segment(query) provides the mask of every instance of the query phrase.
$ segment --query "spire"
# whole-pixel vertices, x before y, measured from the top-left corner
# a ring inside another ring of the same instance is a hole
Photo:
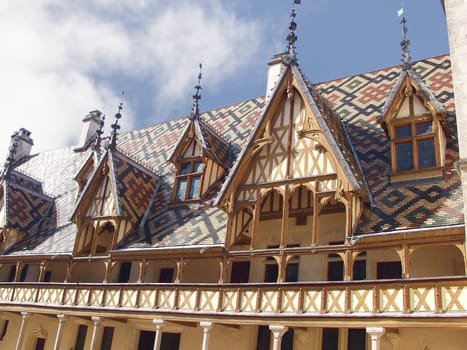
[[[289,26],[290,33],[288,34],[287,39],[288,44],[287,49],[288,52],[290,56],[294,59],[296,59],[296,49],[295,44],[298,39],[297,35],[295,33],[296,27],[297,29],[297,24],[295,21],[296,14],[295,5],[297,4],[301,4],[301,0],[293,0],[293,3],[290,16],[291,20]]]
[[[120,128],[120,126],[118,123],[120,118],[122,117],[121,112],[123,108],[123,101],[124,91],[122,91],[122,99],[120,103],[118,108],[118,112],[115,115],[115,121],[111,126],[112,130],[110,138],[110,144],[109,146],[111,150],[116,150],[117,133]]]
[[[94,152],[95,151],[98,155],[100,153],[101,141],[103,133],[103,129],[105,120],[105,115],[103,114],[101,114],[99,120],[99,127],[96,131],[96,136],[95,141],[92,148]]]
[[[407,38],[407,33],[408,31],[407,26],[407,22],[404,11],[404,8],[401,8],[398,12],[398,16],[402,18],[400,23],[402,24],[402,29],[403,39],[400,43],[402,50],[402,68],[405,70],[411,69],[412,65],[410,54],[410,42]]]
[[[195,93],[193,96],[193,104],[191,116],[192,119],[198,119],[200,114],[199,109],[199,100],[201,99],[200,90],[202,89],[201,85],[202,73],[202,65],[200,62],[199,67],[198,82],[195,86]]]

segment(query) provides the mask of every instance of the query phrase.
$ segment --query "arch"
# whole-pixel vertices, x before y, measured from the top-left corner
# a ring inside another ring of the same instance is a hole
[[[342,202],[331,196],[320,199],[320,208],[317,209],[318,222],[317,243],[320,244],[324,244],[343,243],[346,238],[347,211],[345,206]]]
[[[412,254],[411,254],[409,267],[410,277],[427,277],[450,276],[465,275],[464,260],[462,253],[456,245],[443,245],[441,246],[430,246],[415,248]]]

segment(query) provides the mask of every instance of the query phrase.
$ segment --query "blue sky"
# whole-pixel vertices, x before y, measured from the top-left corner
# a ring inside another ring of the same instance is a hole
[[[265,94],[267,62],[273,55],[285,50],[292,0],[177,0],[34,0],[0,2],[0,61],[2,112],[3,125],[0,131],[0,155],[3,159],[8,147],[10,135],[21,126],[29,129],[35,142],[33,152],[76,144],[81,126],[81,120],[89,110],[99,109],[104,112],[110,125],[120,100],[121,91],[125,90],[122,130],[137,128],[188,115],[191,109],[193,89],[198,72],[198,63],[203,62],[202,99],[200,103],[202,111],[220,107]],[[404,2],[389,0],[304,0],[297,7],[297,52],[302,70],[314,82],[325,81],[400,64],[401,25],[396,11],[404,5],[408,23],[412,59],[416,60],[447,53],[449,49],[445,19],[439,0],[408,0]]]

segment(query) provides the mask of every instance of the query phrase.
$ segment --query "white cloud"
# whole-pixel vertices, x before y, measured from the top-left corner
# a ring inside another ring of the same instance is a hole
[[[31,131],[35,144],[33,152],[76,143],[80,133],[81,119],[89,110],[100,109],[106,113],[109,124],[120,100],[120,84],[115,84],[115,77],[150,83],[144,86],[155,86],[157,90],[144,92],[153,96],[153,113],[169,113],[172,105],[176,105],[181,99],[191,95],[198,62],[203,62],[211,85],[218,84],[238,70],[240,66],[257,52],[259,39],[253,37],[262,35],[259,24],[247,19],[240,18],[223,7],[221,0],[190,1],[108,0],[61,1],[55,0],[19,0],[0,3],[0,95],[2,103],[2,127],[0,131],[0,160],[4,160],[11,134],[22,126]],[[126,101],[122,123],[124,130],[137,125],[134,114],[135,106]]]

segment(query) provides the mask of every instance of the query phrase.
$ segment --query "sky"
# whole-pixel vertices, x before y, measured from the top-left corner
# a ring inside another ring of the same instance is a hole
[[[29,130],[34,141],[32,153],[78,144],[83,117],[96,108],[106,114],[106,136],[124,92],[121,124],[123,132],[190,115],[194,88],[199,71],[198,64],[203,63],[201,111],[217,108],[265,95],[268,60],[275,54],[285,51],[292,0],[68,0],[0,0],[0,94],[2,126],[0,130],[0,163],[5,159],[13,132],[23,127]],[[413,61],[448,53],[449,48],[445,17],[439,0],[407,0],[403,3],[396,0],[303,0],[297,6],[297,54],[302,71],[315,83],[363,73],[400,64],[401,56],[400,42],[402,38],[400,20],[396,12],[403,6],[408,23],[411,56]]]

